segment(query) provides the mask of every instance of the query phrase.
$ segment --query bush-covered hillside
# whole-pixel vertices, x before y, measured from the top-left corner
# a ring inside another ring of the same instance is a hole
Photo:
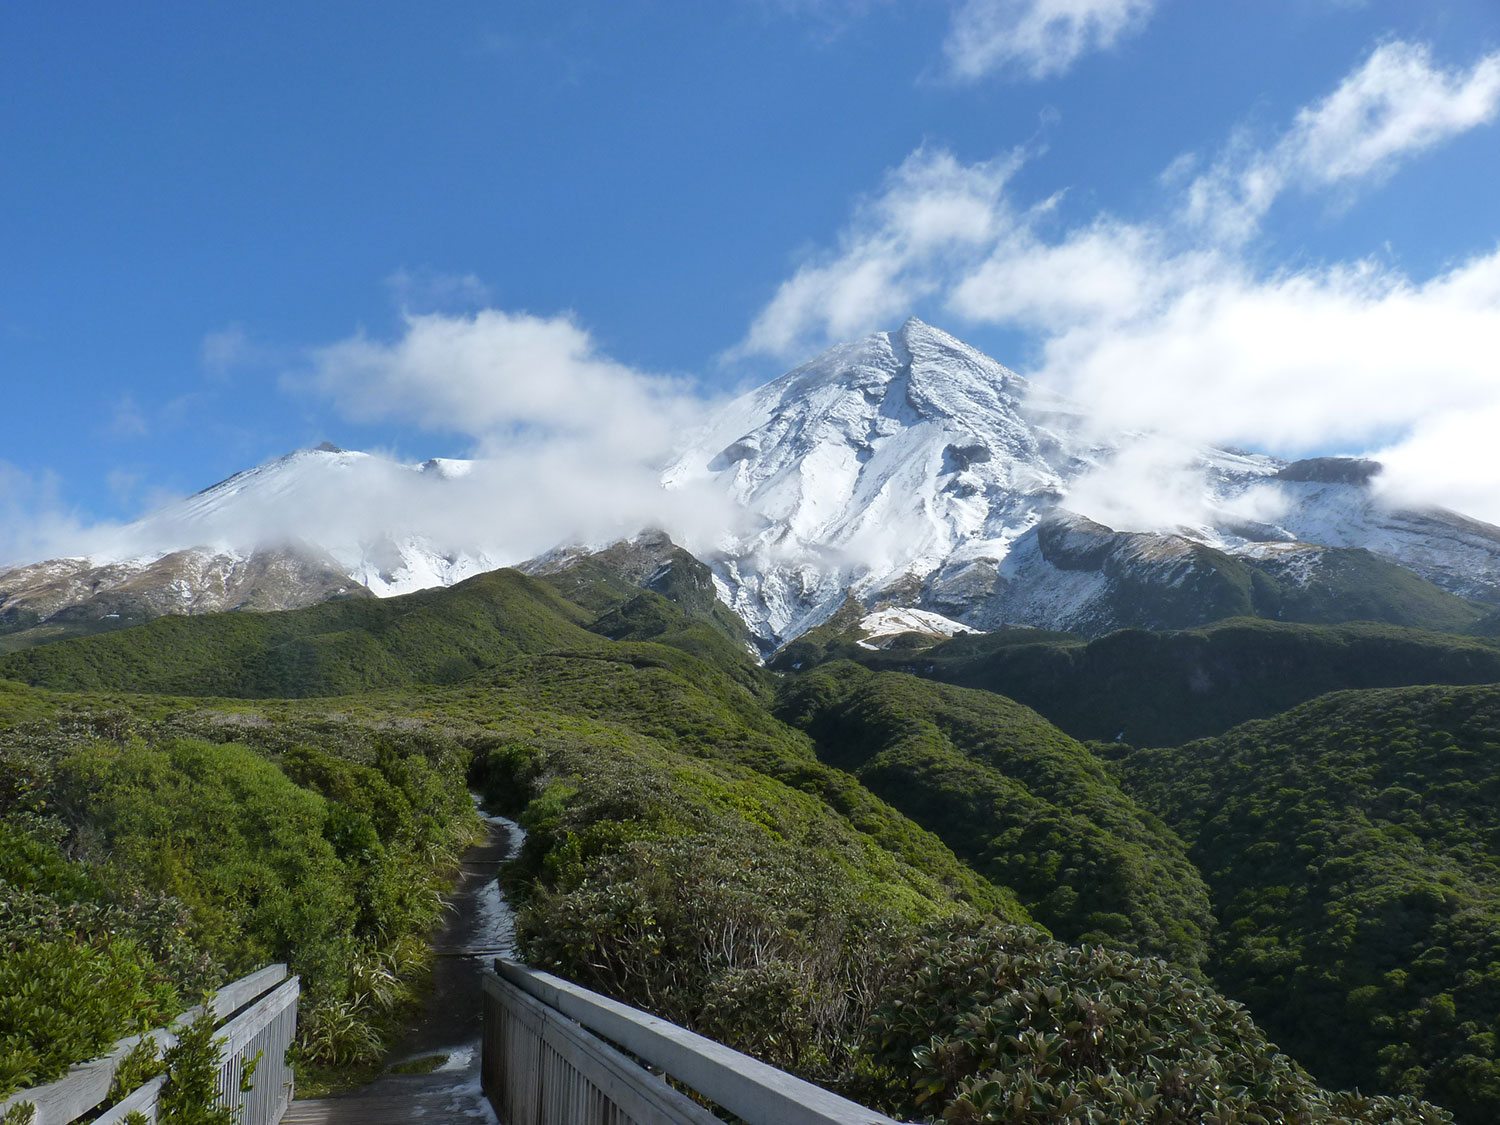
[[[1176,835],[1135,804],[1093,754],[1029,709],[992,694],[936,684],[896,673],[873,673],[844,661],[793,680],[785,691],[781,714],[811,733],[824,760],[853,772],[867,788],[940,836],[958,855],[1000,885],[1013,888],[1034,917],[1060,937],[1164,956],[1186,966],[1204,959],[1211,922],[1207,893]]]
[[[1118,764],[1125,786],[1179,829],[1211,888],[1220,925],[1209,970],[1226,992],[1245,1001],[1278,1039],[1326,1082],[1412,1093],[1453,1108],[1464,1122],[1500,1120],[1500,688],[1424,688],[1337,694],[1181,749],[1130,752]]]
[[[474,827],[467,786],[518,812],[530,835],[508,877],[529,959],[899,1113],[957,1121],[1168,1120],[1443,1122],[1433,1107],[1325,1093],[1194,970],[1209,929],[1204,890],[1176,837],[1128,798],[1099,759],[1032,712],[995,696],[840,664],[779,687],[723,629],[660,592],[587,582],[547,584],[504,572],[426,596],[273,615],[181,619],[18,654],[4,669],[56,687],[90,687],[87,696],[0,683],[0,923],[15,940],[0,957],[0,976],[48,981],[48,995],[108,994],[117,1004],[73,1007],[61,1022],[28,991],[0,1006],[0,1049],[12,1083],[29,1082],[190,1001],[197,989],[265,959],[285,957],[307,980],[303,1056],[335,1064],[375,1056],[405,987],[421,976],[417,934],[432,920],[438,876]],[[1178,966],[1131,950],[1164,951]]]
[[[1470,638],[1374,624],[1315,626],[1243,619],[1171,634],[1126,629],[1086,643],[1066,636],[1014,629],[983,635],[967,635],[918,651],[895,648],[873,652],[854,645],[847,628],[813,637],[800,649],[793,645],[777,662],[778,668],[841,656],[877,669],[908,672],[949,683],[994,691],[1030,706],[1075,737],[1090,740],[1120,740],[1137,745],[1170,745],[1221,732],[1250,719],[1265,718],[1330,691],[1439,683],[1474,684],[1500,682],[1500,647]]]
[[[405,685],[457,682],[516,653],[599,646],[601,640],[581,626],[591,615],[561,597],[552,587],[511,570],[480,575],[450,589],[424,591],[397,598],[338,601],[280,613],[231,613],[189,617],[164,617],[131,629],[42,646],[0,658],[0,677],[63,690],[144,692],[191,696],[296,697],[343,694]]]
[[[380,1028],[401,998],[397,976],[411,976],[425,958],[423,936],[435,920],[448,869],[476,827],[465,783],[468,754],[450,740],[411,731],[375,730],[334,721],[249,723],[185,712],[160,723],[75,700],[54,717],[7,725],[0,711],[0,949],[0,1093],[57,1077],[69,1064],[95,1055],[123,1035],[163,1023],[208,990],[269,961],[288,960],[304,977],[303,1033],[309,1062],[333,1064],[378,1057]],[[11,691],[6,712],[26,714]]]

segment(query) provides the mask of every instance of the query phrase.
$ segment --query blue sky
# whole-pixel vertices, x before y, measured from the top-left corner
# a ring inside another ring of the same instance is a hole
[[[401,4],[124,5],[96,3],[7,5],[0,17],[0,505],[12,523],[63,510],[82,520],[127,518],[165,495],[187,493],[266,457],[324,439],[416,457],[463,454],[556,419],[579,402],[576,366],[698,399],[777,374],[830,339],[919,314],[1134,425],[1181,410],[1185,436],[1283,449],[1386,449],[1424,467],[1500,406],[1484,389],[1500,380],[1491,327],[1500,313],[1495,256],[1500,234],[1500,8],[1491,0],[1074,0],[1083,23],[1059,22],[1060,0],[695,0]],[[504,350],[518,330],[561,343],[526,372],[501,363],[453,391],[444,356],[418,347],[421,329],[463,328],[477,309],[497,310],[473,340]],[[1260,342],[1300,332],[1316,336],[1318,397],[1300,401],[1311,362],[1236,347],[1237,331]],[[1465,458],[1409,477],[1457,504],[1482,451],[1469,441]],[[515,381],[556,379],[558,399],[514,405]],[[1300,425],[1236,405],[1284,392]],[[1372,343],[1369,327],[1396,323],[1406,335]],[[1182,403],[1223,369],[1213,396]],[[1092,297],[1048,289],[1077,278]],[[1447,347],[1428,372],[1428,336]],[[1431,395],[1402,391],[1430,377]]]

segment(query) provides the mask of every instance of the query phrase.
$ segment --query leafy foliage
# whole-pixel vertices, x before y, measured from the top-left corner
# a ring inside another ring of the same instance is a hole
[[[565,647],[596,647],[603,642],[578,625],[588,616],[545,585],[511,570],[481,575],[448,590],[425,591],[398,598],[334,601],[283,613],[230,613],[191,617],[166,616],[136,628],[42,646],[0,658],[0,676],[26,683],[76,691],[110,690],[199,696],[296,697],[342,694],[403,685],[456,682],[517,653]]]
[[[474,828],[466,785],[468,752],[451,742],[410,731],[372,730],[340,720],[247,722],[223,713],[177,714],[165,721],[141,722],[124,713],[74,710],[56,719],[0,729],[0,939],[5,939],[0,974],[8,985],[0,1002],[0,1091],[58,1077],[69,1064],[97,1054],[123,1035],[164,1023],[184,1006],[182,999],[271,960],[287,960],[303,977],[312,1018],[325,1005],[357,1008],[361,1022],[348,1034],[360,1043],[379,1038],[407,992],[391,985],[393,966],[408,977],[421,959],[412,953],[437,916],[444,873]],[[329,1059],[348,1053],[335,1043]]]
[[[892,975],[903,982],[878,1005],[866,1033],[872,1055],[884,1065],[885,1101],[898,1113],[917,1114],[940,1106],[942,1120],[959,1125],[984,1123],[1105,1122],[1360,1122],[1423,1125],[1452,1121],[1447,1113],[1409,1098],[1373,1098],[1320,1091],[1302,1069],[1268,1042],[1244,1009],[1162,962],[1109,951],[1066,946],[1027,929],[992,925],[976,928],[934,927],[902,953]]]
[[[206,1013],[177,1031],[177,1042],[166,1051],[163,1061],[168,1079],[162,1089],[158,1110],[158,1121],[163,1125],[234,1125],[237,1116],[231,1107],[217,1105],[216,1081],[221,1061],[221,1041],[215,1038],[214,1018]]]
[[[0,1094],[59,1078],[73,1062],[103,1054],[121,1034],[149,1029],[174,1013],[179,1001],[169,982],[155,980],[139,949],[128,939],[109,940],[103,934],[90,943],[60,939],[24,939],[0,959]]]
[[[1426,1097],[1452,1108],[1463,1122],[1488,1122],[1500,1117],[1500,862],[1500,688],[1423,688],[1332,694],[1275,719],[1242,726],[1219,738],[1172,750],[1124,752],[1118,767],[1128,787],[1161,812],[1185,837],[1211,888],[1220,922],[1210,972],[1230,994],[1243,999],[1284,1043],[1321,1078],[1339,1084],[1354,1083]]]
[[[1196,972],[1212,929],[1208,893],[1179,836],[1142,807],[1149,802],[1192,842],[1225,926],[1207,967],[1250,988],[1280,965],[1289,992],[1349,975],[1304,934],[1294,954],[1260,961],[1254,935],[1303,924],[1276,891],[1260,897],[1260,856],[1237,843],[1209,856],[1212,785],[1258,793],[1275,769],[1211,778],[1212,766],[1114,746],[1130,796],[1100,758],[1026,708],[989,694],[839,663],[778,687],[715,616],[688,567],[651,590],[575,571],[540,582],[504,571],[444,592],[279,614],[180,619],[28,651],[0,661],[3,674],[97,694],[79,697],[0,684],[0,932],[46,943],[78,979],[116,957],[131,1019],[152,1020],[201,987],[268,958],[288,958],[306,982],[301,1058],[341,1066],[375,1059],[435,913],[442,875],[473,827],[468,783],[520,814],[529,838],[509,876],[529,959],[898,1112],[934,1112],[954,1121],[1443,1121],[1441,1112],[1414,1102],[1323,1092]],[[1483,862],[1500,836],[1470,805],[1490,799],[1487,779],[1463,803],[1441,772],[1421,779],[1446,818],[1466,817],[1440,849],[1406,819],[1387,843],[1413,879],[1435,873],[1468,919],[1421,946],[1388,939],[1413,1008],[1327,990],[1344,1021],[1368,1015],[1385,1054],[1357,1080],[1400,1093],[1439,1095],[1468,1113],[1484,1094],[1491,929]],[[1340,764],[1283,777],[1240,834],[1250,849],[1298,788],[1317,787],[1319,804],[1277,823],[1277,833],[1336,851],[1340,832],[1374,855],[1338,811],[1349,793]],[[1287,634],[1270,625],[1234,651],[1291,643],[1300,660],[1345,642],[1375,667],[1417,654],[1427,667],[1484,667],[1492,649],[1356,630]],[[1014,648],[1011,661],[1076,659],[1076,641],[957,640],[949,653],[959,662]],[[1097,689],[1109,701],[1150,694],[1126,647]],[[50,1064],[123,1032],[86,1008]],[[1340,890],[1332,929],[1317,941],[1357,938],[1367,903]],[[18,1007],[19,1049],[32,1050],[49,1016]],[[1269,672],[1223,706],[1273,706]],[[1284,870],[1287,890],[1308,879],[1309,855],[1295,851]],[[1355,866],[1350,886],[1384,887],[1380,870]],[[1173,770],[1191,780],[1180,800],[1167,791]],[[1431,765],[1442,747],[1423,744],[1412,753]]]

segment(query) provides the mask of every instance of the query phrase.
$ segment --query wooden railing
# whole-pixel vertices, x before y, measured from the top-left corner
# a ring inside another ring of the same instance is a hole
[[[276,1125],[291,1099],[293,1079],[285,1056],[295,1034],[299,978],[289,977],[285,964],[274,964],[220,989],[204,1006],[194,1008],[174,1021],[173,1028],[182,1028],[208,1010],[215,1020],[221,1063],[216,1081],[219,1105],[236,1108],[240,1125]],[[52,1083],[20,1092],[0,1102],[0,1115],[13,1106],[28,1103],[35,1109],[34,1125],[65,1125],[95,1111],[108,1097],[116,1069],[142,1039],[152,1038],[161,1053],[178,1041],[171,1027],[120,1040],[106,1056],[73,1067],[66,1076]],[[139,1112],[155,1125],[158,1102],[165,1079],[158,1076],[93,1118],[93,1125],[118,1125],[132,1112]],[[245,1066],[248,1060],[256,1060],[248,1093],[241,1090]]]
[[[711,1040],[556,977],[500,959],[484,977],[482,1085],[501,1123],[512,1125],[722,1125],[720,1119],[646,1068],[653,1067],[750,1125],[896,1125],[891,1119]]]

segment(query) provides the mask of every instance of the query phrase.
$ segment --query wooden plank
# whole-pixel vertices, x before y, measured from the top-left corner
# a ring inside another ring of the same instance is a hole
[[[292,977],[278,985],[219,1029],[223,1061],[216,1082],[220,1105],[235,1109],[242,1125],[274,1125],[290,1099],[292,1080],[283,1055],[290,1042],[300,990],[300,978]],[[247,1093],[241,1089],[245,1060],[259,1052],[261,1056]]]
[[[621,1121],[641,1125],[722,1125],[717,1117],[573,1021],[551,1010],[510,983],[487,971],[482,978],[488,1004],[493,1002],[526,1027],[526,1033],[539,1039],[543,1049],[540,1064],[540,1100],[535,1112],[504,1103],[506,1125],[514,1117],[517,1125],[530,1125],[536,1111],[541,1122]],[[506,1075],[512,1083],[522,1075]],[[497,1114],[501,1114],[502,1104],[496,1104]]]
[[[273,963],[217,991],[210,1004],[216,1020],[221,1022],[240,1008],[262,996],[288,977],[288,966],[283,963]],[[177,1023],[183,1022],[180,1018]]]
[[[216,1034],[225,1040],[222,1050],[226,1058],[242,1051],[251,1044],[255,1037],[285,1010],[296,1002],[300,994],[300,978],[293,977],[282,984],[217,1030]]]
[[[717,1117],[573,1021],[554,1013],[549,1015],[544,1025],[544,1042],[612,1106],[639,1125],[723,1125]]]
[[[92,1125],[120,1125],[128,1114],[139,1111],[145,1115],[149,1125],[156,1125],[160,1094],[166,1080],[164,1076],[158,1076],[142,1086],[104,1112],[94,1121]]]
[[[551,975],[504,960],[496,960],[497,975],[546,1005],[677,1079],[751,1125],[897,1125],[892,1119],[716,1042]]]

